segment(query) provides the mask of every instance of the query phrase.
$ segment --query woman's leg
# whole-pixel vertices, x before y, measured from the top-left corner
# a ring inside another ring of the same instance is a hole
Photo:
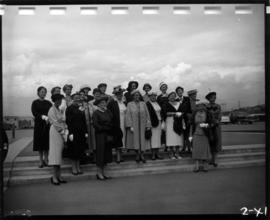
[[[156,153],[155,149],[152,148],[151,150],[152,152],[152,160],[155,160],[156,158]]]
[[[48,166],[48,151],[45,151],[43,152],[44,156],[44,161],[46,166]]]
[[[138,163],[140,159],[140,155],[139,150],[135,150],[136,154],[136,160]]]
[[[116,158],[117,156],[116,161],[118,163],[120,163],[121,159],[120,150],[120,148],[117,148],[116,151]]]
[[[141,151],[140,153],[140,157],[143,163],[147,162],[146,161],[144,157],[144,151]]]
[[[53,182],[57,183],[58,181],[59,183],[58,178],[58,167],[59,166],[55,165],[53,167],[53,174],[52,179],[53,177]]]
[[[39,157],[40,163],[39,168],[42,168],[44,166],[43,161],[43,151],[39,151]]]
[[[195,160],[194,170],[192,171],[197,172],[199,171],[199,160]]]
[[[73,160],[71,160],[72,170],[72,174],[77,175],[78,173],[76,160],[71,159]]]
[[[76,168],[78,173],[81,174],[82,174],[82,172],[80,166],[80,160],[77,160],[76,163]]]
[[[97,179],[104,180],[105,178],[103,175],[104,172],[103,167],[98,167],[97,165],[97,174],[96,175]]]

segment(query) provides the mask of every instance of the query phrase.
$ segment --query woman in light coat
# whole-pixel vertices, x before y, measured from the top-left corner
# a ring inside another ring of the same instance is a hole
[[[126,120],[125,120],[127,131],[126,147],[129,149],[134,149],[136,152],[136,160],[137,162],[142,161],[144,164],[146,161],[144,157],[144,151],[148,149],[150,149],[150,147],[146,142],[145,134],[146,130],[150,130],[151,128],[150,116],[146,105],[144,101],[140,101],[141,95],[139,91],[135,90],[131,92],[132,98],[133,96],[133,101],[129,102],[127,106]]]

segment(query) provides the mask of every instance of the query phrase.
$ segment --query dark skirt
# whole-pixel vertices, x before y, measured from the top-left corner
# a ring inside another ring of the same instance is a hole
[[[220,124],[219,126],[212,128],[211,133],[212,137],[211,140],[212,138],[210,145],[211,153],[214,154],[212,153],[217,153],[221,151],[222,150],[221,133],[221,129]]]
[[[68,158],[72,159],[73,160],[79,160],[83,157],[84,153],[87,148],[86,138],[84,133],[82,134],[73,134],[73,141],[68,140],[67,145],[67,154]]]
[[[43,120],[35,120],[34,130],[33,147],[33,151],[48,151],[49,149],[49,135],[50,125],[48,124]]]
[[[103,168],[107,163],[111,163],[112,161],[112,151],[111,142],[110,144],[107,140],[107,133],[96,133],[96,165],[99,167]]]
[[[192,158],[196,160],[210,160],[211,156],[210,148],[209,143],[207,136],[203,135],[197,135],[195,134],[193,138],[193,145]]]

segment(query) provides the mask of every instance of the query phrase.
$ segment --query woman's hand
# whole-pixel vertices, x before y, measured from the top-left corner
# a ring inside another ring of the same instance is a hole
[[[162,122],[161,127],[162,130],[166,130],[166,126],[165,122]]]
[[[69,140],[72,141],[73,141],[74,138],[72,133],[70,136],[69,134]]]
[[[88,138],[88,133],[85,133],[85,138]]]
[[[132,127],[130,127],[130,131],[133,132],[134,132],[134,128]]]
[[[43,118],[41,119],[47,121],[48,120],[48,116],[44,115],[43,114],[41,118]]]
[[[193,139],[193,138],[191,135],[189,138],[188,138],[191,143]]]
[[[176,117],[181,117],[182,115],[182,113],[181,112],[177,112],[176,115]]]
[[[149,127],[147,127],[146,130],[151,130],[151,128]]]

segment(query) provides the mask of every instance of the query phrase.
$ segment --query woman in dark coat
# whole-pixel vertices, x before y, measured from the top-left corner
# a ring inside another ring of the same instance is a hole
[[[216,92],[210,92],[205,97],[209,102],[206,106],[207,110],[210,112],[212,120],[211,128],[213,136],[213,142],[210,144],[212,156],[211,162],[209,164],[215,166],[213,167],[217,167],[216,159],[218,152],[220,152],[222,150],[221,139],[221,124],[220,126],[221,118],[221,109],[220,105],[215,103],[216,99]]]
[[[2,138],[2,142],[3,146],[2,144],[0,151],[1,149],[3,153],[1,154],[2,158],[1,156],[1,161],[2,163],[5,159],[8,152],[8,148],[9,144],[8,138],[5,130],[4,129],[3,127],[1,133]]]
[[[37,89],[37,93],[39,97],[39,99],[34,100],[32,103],[31,110],[34,117],[34,131],[33,146],[33,150],[39,152],[40,163],[39,168],[41,168],[48,165],[48,161],[49,139],[49,133],[50,125],[48,121],[48,112],[52,105],[50,101],[46,100],[45,99],[47,93],[47,89],[42,86]]]
[[[95,129],[96,145],[96,158],[97,172],[96,176],[98,180],[103,180],[112,178],[105,174],[105,167],[107,164],[112,162],[112,154],[113,132],[113,127],[112,118],[113,118],[112,114],[107,108],[107,103],[108,97],[106,96],[102,96],[93,103],[98,106],[97,110],[93,113],[93,124]]]
[[[208,171],[207,166],[207,162],[211,159],[210,144],[211,140],[210,131],[211,118],[209,113],[206,108],[203,104],[201,104],[196,107],[196,109],[193,113],[191,123],[189,139],[190,143],[192,140],[193,144],[193,148],[192,157],[195,161],[195,166],[193,171],[195,172],[202,171],[206,172]]]
[[[84,153],[87,148],[86,137],[88,136],[87,131],[84,109],[80,102],[80,94],[77,93],[72,95],[73,102],[72,103],[66,110],[66,123],[68,127],[69,132],[69,136],[67,144],[68,146],[68,153],[69,157],[72,161],[72,174],[75,175],[81,174],[83,173],[80,168],[80,160],[84,154]]]
[[[128,91],[124,94],[125,98],[125,102],[126,106],[129,102],[133,101],[133,95],[131,95],[132,91],[136,90],[137,89],[139,85],[137,81],[130,81],[128,85],[128,88],[126,90]],[[140,94],[140,101],[143,101],[143,98]]]
[[[116,96],[108,102],[108,108],[111,112],[113,115],[113,135],[114,137],[113,146],[116,150],[117,156],[116,162],[118,163],[123,162],[122,158],[121,157],[121,148],[123,148],[125,143],[126,130],[125,127],[125,121],[126,107],[123,101],[123,91],[125,90],[120,87],[122,86],[117,86],[116,88],[115,86],[113,93]]]

